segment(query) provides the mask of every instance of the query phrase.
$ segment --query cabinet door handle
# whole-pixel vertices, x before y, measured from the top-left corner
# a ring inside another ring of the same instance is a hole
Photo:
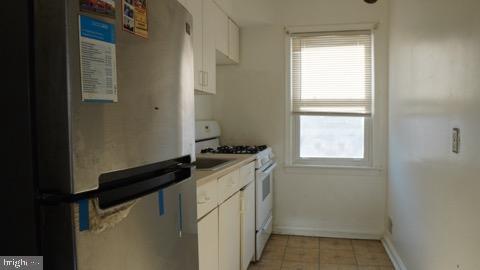
[[[206,76],[206,82],[205,86],[208,86],[209,84],[209,79],[208,72],[205,72]]]
[[[240,213],[243,214],[244,214],[246,209],[245,205],[246,201],[245,203],[245,199],[242,195],[241,200],[240,204],[241,202]]]
[[[201,86],[205,86],[205,82],[204,71],[199,71],[200,73],[200,84]]]

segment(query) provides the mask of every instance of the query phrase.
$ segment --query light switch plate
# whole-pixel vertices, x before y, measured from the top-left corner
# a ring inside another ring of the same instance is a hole
[[[457,154],[459,153],[460,141],[460,129],[458,128],[453,128],[452,141],[452,152]]]

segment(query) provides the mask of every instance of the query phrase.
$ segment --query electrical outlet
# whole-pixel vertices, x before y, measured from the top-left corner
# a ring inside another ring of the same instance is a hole
[[[458,154],[460,149],[460,129],[458,128],[453,128],[452,139],[452,152]]]

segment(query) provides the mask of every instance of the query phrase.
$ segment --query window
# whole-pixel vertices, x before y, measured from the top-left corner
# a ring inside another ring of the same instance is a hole
[[[373,41],[371,31],[338,31],[334,32],[300,33],[289,34],[290,76],[290,114],[292,162],[296,164],[312,165],[355,166],[368,166],[370,162],[370,136],[372,128],[373,94],[372,74],[373,70]]]

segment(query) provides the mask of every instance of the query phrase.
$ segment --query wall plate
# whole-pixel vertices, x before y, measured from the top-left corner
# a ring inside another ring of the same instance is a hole
[[[460,149],[460,129],[458,128],[453,128],[452,139],[452,152],[458,154]]]

